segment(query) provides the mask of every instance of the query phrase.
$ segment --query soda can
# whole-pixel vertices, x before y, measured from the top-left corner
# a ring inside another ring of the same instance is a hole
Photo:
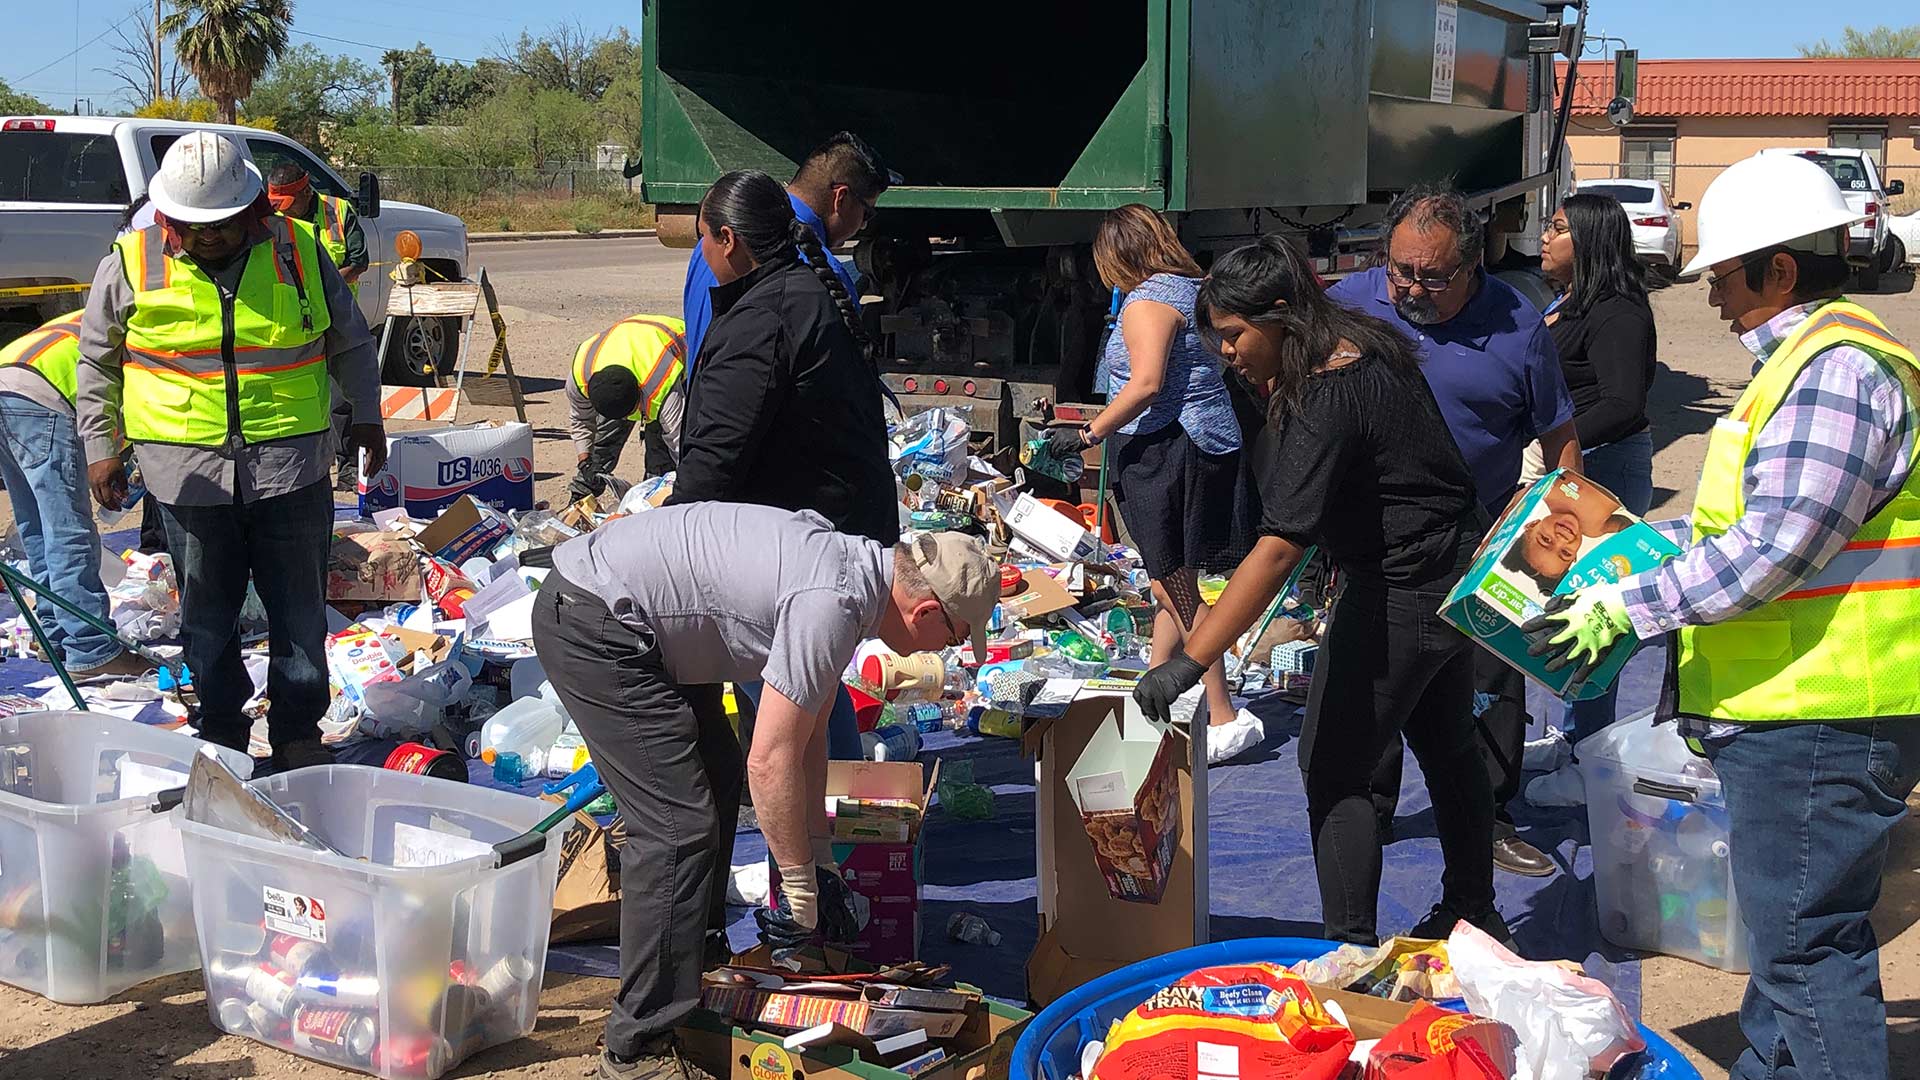
[[[292,1044],[297,1051],[312,1056],[358,1065],[370,1064],[378,1036],[377,1024],[372,1014],[363,1010],[316,1006],[307,1006],[300,1009],[292,1020]]]
[[[273,1014],[263,1006],[256,1002],[245,1005],[244,1020],[256,1037],[266,1040],[285,1042],[290,1028],[290,1022],[287,1018]]]
[[[380,1002],[381,984],[376,975],[303,975],[296,980],[300,991],[308,1000],[345,1007],[375,1008]]]
[[[231,997],[217,1002],[216,1009],[219,1025],[224,1029],[231,1032],[245,1034],[253,1031],[253,1026],[248,1016],[248,1010],[251,1003],[243,998]]]
[[[244,979],[243,994],[275,1016],[287,1018],[293,1015],[297,1006],[297,986],[295,978],[269,964],[263,963],[254,966]]]
[[[440,778],[465,783],[469,778],[465,762],[455,754],[416,742],[406,742],[398,745],[384,761],[385,769]]]
[[[534,965],[522,955],[514,954],[504,958],[494,964],[472,984],[488,999],[490,1007],[515,995],[529,984],[535,975]]]
[[[277,934],[272,938],[269,948],[268,961],[274,966],[298,979],[305,976],[331,977],[337,970],[326,948],[315,942],[283,934]]]
[[[374,1050],[370,1064],[373,1069],[386,1075],[427,1077],[437,1075],[456,1063],[449,1044],[436,1035],[418,1035],[385,1039]]]

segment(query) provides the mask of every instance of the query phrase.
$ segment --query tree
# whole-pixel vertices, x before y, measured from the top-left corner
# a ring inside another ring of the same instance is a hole
[[[1850,26],[1844,28],[1840,44],[1836,46],[1823,39],[1811,45],[1802,44],[1798,47],[1802,56],[1812,58],[1907,58],[1920,57],[1920,23],[1902,29],[1882,25],[1863,31]]]
[[[471,163],[491,167],[538,167],[583,159],[598,136],[599,121],[591,104],[565,91],[537,87],[528,80],[515,79],[498,93],[464,114],[460,141]]]
[[[109,48],[115,59],[111,67],[95,68],[98,72],[109,75],[123,88],[125,101],[136,108],[164,98],[178,99],[186,95],[190,76],[181,65],[177,56],[162,52],[157,76],[154,67],[154,21],[143,7],[132,24],[122,23],[115,27]]]
[[[218,122],[235,123],[239,101],[245,99],[266,68],[286,51],[292,15],[289,0],[172,0],[173,8],[161,21],[161,32],[174,37],[179,58],[195,76],[204,95],[216,103]]]
[[[290,48],[269,67],[244,100],[249,114],[274,116],[280,131],[310,146],[320,146],[323,126],[335,126],[374,109],[383,80],[379,73],[363,62],[347,56],[330,56],[309,43]]]
[[[478,104],[501,80],[503,69],[499,62],[485,61],[472,66],[440,61],[425,44],[417,44],[412,50],[387,50],[380,62],[387,70],[395,123],[407,125],[423,125],[443,122],[461,110]]]
[[[31,95],[11,90],[4,80],[0,80],[0,114],[25,114],[48,113],[53,111],[47,104]]]
[[[274,117],[266,115],[241,114],[235,122],[219,120],[219,106],[205,97],[196,97],[160,98],[133,111],[134,117],[178,120],[194,123],[240,122],[248,126],[277,131],[277,123]]]
[[[640,148],[642,109],[642,81],[638,74],[623,74],[612,80],[597,107],[603,123],[602,136],[609,142],[616,142],[626,147],[630,154],[637,154]]]
[[[523,32],[516,41],[500,43],[498,61],[514,74],[537,88],[564,91],[591,102],[600,100],[615,79],[623,75],[639,76],[642,46],[623,27],[611,35],[592,35],[577,22],[558,25],[537,39]]]

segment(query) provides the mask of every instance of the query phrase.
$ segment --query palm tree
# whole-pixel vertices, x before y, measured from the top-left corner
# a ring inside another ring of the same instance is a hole
[[[172,9],[161,22],[161,31],[175,38],[178,57],[196,77],[203,94],[217,104],[219,123],[236,123],[238,102],[249,94],[257,77],[287,49],[292,14],[290,0],[172,0]]]

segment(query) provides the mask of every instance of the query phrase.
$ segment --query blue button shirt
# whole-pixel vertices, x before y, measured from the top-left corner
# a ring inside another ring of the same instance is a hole
[[[1344,279],[1331,287],[1327,295],[1346,306],[1389,322],[1415,343],[1422,359],[1422,370],[1452,434],[1474,476],[1479,500],[1492,516],[1502,511],[1518,483],[1525,447],[1545,433],[1571,421],[1573,406],[1549,331],[1538,312],[1512,287],[1476,269],[1476,293],[1460,313],[1444,324],[1421,326],[1408,323],[1393,307],[1384,268],[1377,268]]]
[[[699,355],[705,334],[713,318],[712,302],[709,290],[718,284],[697,243],[689,262],[683,294],[683,317],[686,327],[687,368],[691,370]],[[839,259],[831,255],[825,223],[810,206],[797,196],[788,192],[795,215],[810,227],[819,239],[837,275],[858,307],[860,295],[852,271]]]

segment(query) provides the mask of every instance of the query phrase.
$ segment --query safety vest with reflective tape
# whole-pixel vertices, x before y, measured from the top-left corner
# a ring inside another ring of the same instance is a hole
[[[347,267],[346,233],[350,206],[346,200],[315,192],[315,217],[313,222],[321,244],[329,254],[337,268],[344,273]],[[350,291],[357,297],[358,281],[348,283]]]
[[[48,322],[0,348],[0,365],[17,365],[29,368],[42,377],[72,405],[77,393],[78,334],[82,312],[71,312]]]
[[[684,374],[686,357],[685,322],[679,318],[645,315],[628,318],[578,346],[572,370],[576,391],[585,396],[592,374],[609,367],[623,367],[631,371],[640,388],[639,404],[628,419],[640,424],[656,419],[667,396]]]
[[[318,433],[328,428],[330,396],[323,337],[331,322],[320,280],[317,242],[312,225],[276,214],[266,219],[270,237],[250,248],[233,304],[231,326],[224,324],[219,290],[211,278],[190,259],[166,254],[159,226],[124,235],[116,241],[135,299],[126,327],[122,413],[129,441],[215,447],[241,440],[251,444]],[[228,409],[230,395],[237,398],[238,430],[231,430]],[[232,333],[231,365],[223,355],[223,333]]]
[[[1920,469],[1915,469],[1898,492],[1869,518],[1838,554],[1799,587],[1754,610],[1724,622],[1679,630],[1675,664],[1679,714],[1700,719],[1746,723],[1804,721],[1828,722],[1920,716],[1920,558]],[[1745,390],[1730,415],[1715,422],[1691,516],[1693,542],[1725,533],[1744,513],[1745,467],[1757,435],[1784,400],[1799,374],[1817,355],[1843,345],[1867,351],[1898,374],[1910,412],[1920,406],[1920,362],[1870,311],[1842,299],[1823,306],[1782,343]]]

